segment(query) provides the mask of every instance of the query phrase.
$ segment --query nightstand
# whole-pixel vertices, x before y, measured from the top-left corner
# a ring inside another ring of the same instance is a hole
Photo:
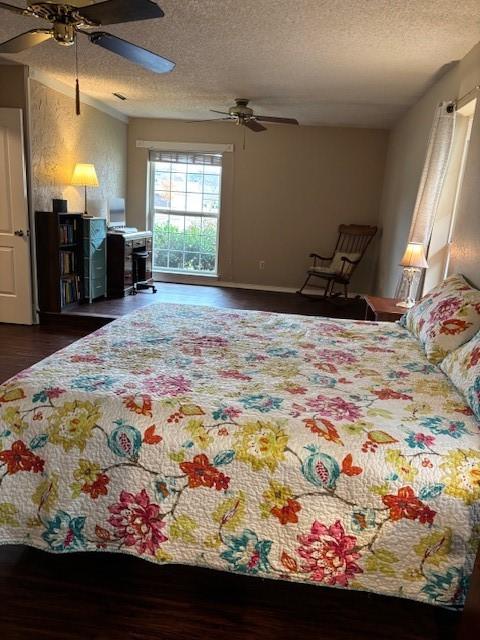
[[[379,297],[368,295],[364,297],[366,304],[365,320],[392,322],[399,320],[401,316],[405,313],[407,309],[395,305],[399,299]]]

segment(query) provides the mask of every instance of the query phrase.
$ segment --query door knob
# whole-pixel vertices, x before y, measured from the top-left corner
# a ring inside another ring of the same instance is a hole
[[[19,236],[21,237],[25,235],[25,232],[21,229],[14,231],[14,235]]]

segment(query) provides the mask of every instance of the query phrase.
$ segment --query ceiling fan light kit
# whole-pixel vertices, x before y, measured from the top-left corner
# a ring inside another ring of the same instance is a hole
[[[18,53],[51,39],[63,46],[76,45],[78,34],[86,35],[92,43],[110,51],[150,71],[157,73],[168,73],[174,69],[175,63],[157,54],[104,31],[89,31],[104,25],[161,18],[165,15],[163,11],[153,0],[112,0],[91,4],[82,0],[71,0],[65,3],[51,0],[40,2],[29,0],[27,6],[23,8],[0,1],[0,8],[20,15],[42,19],[51,22],[51,29],[33,29],[0,44],[0,54]],[[77,93],[77,114],[79,114],[78,102],[78,72],[76,79]]]

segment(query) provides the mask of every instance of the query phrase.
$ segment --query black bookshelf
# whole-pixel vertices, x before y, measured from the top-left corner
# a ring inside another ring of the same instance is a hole
[[[82,215],[50,212],[35,212],[36,236],[37,272],[39,311],[44,312],[59,312],[64,308],[78,304],[83,298],[82,286],[83,272],[83,242]]]

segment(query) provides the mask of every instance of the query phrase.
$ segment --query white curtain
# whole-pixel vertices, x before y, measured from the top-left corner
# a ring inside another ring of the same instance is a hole
[[[433,125],[431,130],[427,152],[416,201],[410,231],[410,241],[424,244],[426,251],[430,239],[438,204],[446,175],[453,140],[455,124],[455,108],[450,102],[442,102],[436,109]]]
[[[437,210],[448,167],[455,129],[455,108],[451,102],[442,102],[436,109],[429,139],[426,157],[420,181],[410,229],[409,242],[423,243],[428,260],[428,249]],[[409,285],[402,273],[395,292],[395,298],[404,298]],[[424,274],[419,272],[412,286],[416,298],[420,297],[423,287]]]

